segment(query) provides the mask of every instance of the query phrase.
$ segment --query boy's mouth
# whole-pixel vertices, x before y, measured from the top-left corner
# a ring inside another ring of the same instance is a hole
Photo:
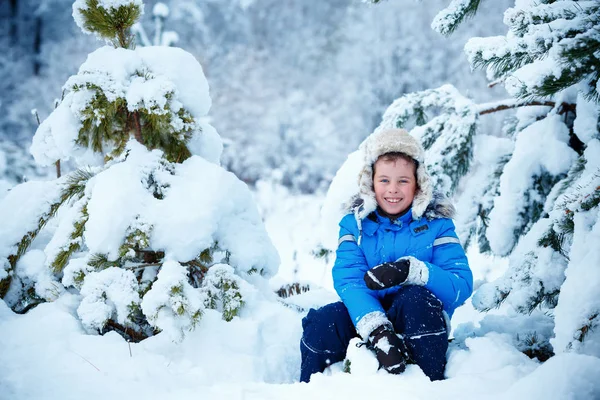
[[[392,203],[398,203],[402,200],[398,198],[385,198],[386,201]]]

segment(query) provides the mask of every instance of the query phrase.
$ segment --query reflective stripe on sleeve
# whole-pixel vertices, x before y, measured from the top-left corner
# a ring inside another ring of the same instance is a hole
[[[460,240],[458,238],[452,237],[441,237],[434,240],[433,245],[433,246],[437,246],[445,244],[452,243],[460,244]]]
[[[338,241],[338,246],[342,243],[346,241],[349,241],[356,242],[356,240],[354,236],[350,234],[348,234],[340,237]]]

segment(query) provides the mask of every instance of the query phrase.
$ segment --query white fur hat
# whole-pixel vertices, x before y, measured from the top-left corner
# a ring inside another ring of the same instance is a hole
[[[357,197],[362,200],[362,205],[355,213],[357,219],[363,219],[377,208],[377,204],[373,187],[373,165],[381,155],[391,152],[400,152],[409,156],[418,162],[418,167],[416,171],[417,181],[417,190],[412,205],[412,214],[414,219],[419,219],[425,212],[433,197],[432,183],[424,161],[424,150],[421,144],[404,129],[385,129],[371,134],[361,145],[361,149],[364,155],[364,164],[359,176],[359,192]]]

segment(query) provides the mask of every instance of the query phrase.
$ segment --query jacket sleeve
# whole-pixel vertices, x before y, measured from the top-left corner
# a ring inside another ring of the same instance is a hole
[[[445,309],[451,314],[455,308],[461,305],[469,298],[472,293],[473,287],[473,278],[466,255],[456,235],[454,223],[449,219],[445,219],[433,244],[433,255],[431,261],[425,263],[429,270],[429,277],[425,287],[435,294],[443,304]]]
[[[340,239],[336,253],[336,258],[332,272],[334,287],[347,309],[358,332],[365,341],[374,329],[388,321],[383,308],[375,292],[367,288],[363,278],[365,273],[369,269],[363,252],[358,244],[359,234],[357,225],[353,215],[349,214],[340,221]]]

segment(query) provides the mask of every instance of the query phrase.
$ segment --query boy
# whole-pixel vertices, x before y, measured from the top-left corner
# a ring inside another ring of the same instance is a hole
[[[373,133],[364,143],[365,162],[359,177],[359,193],[353,197],[346,216],[340,221],[340,235],[332,274],[335,288],[342,301],[327,305],[317,310],[311,309],[303,320],[301,380],[307,383],[313,373],[321,372],[329,365],[343,360],[350,340],[359,335],[374,350],[380,367],[393,374],[401,374],[408,363],[416,363],[431,380],[442,380],[444,376],[450,315],[472,294],[472,276],[465,253],[457,237],[452,220],[454,209],[445,197],[433,193],[431,180],[424,164],[424,150],[418,141],[400,128]]]

